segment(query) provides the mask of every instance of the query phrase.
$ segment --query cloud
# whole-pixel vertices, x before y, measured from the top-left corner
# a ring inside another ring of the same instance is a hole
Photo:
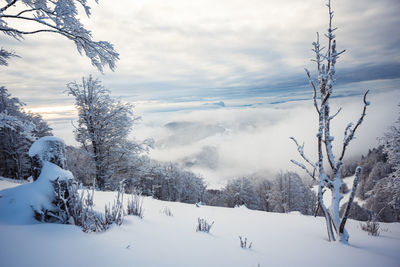
[[[224,184],[228,179],[240,176],[266,172],[272,174],[281,170],[303,171],[290,163],[290,159],[300,160],[295,147],[289,137],[294,135],[299,142],[305,142],[305,151],[311,158],[316,159],[316,134],[318,123],[314,108],[310,100],[271,105],[265,105],[257,107],[226,108],[211,110],[197,110],[189,112],[161,113],[154,113],[146,118],[135,132],[135,136],[140,138],[152,136],[156,141],[156,146],[150,155],[157,160],[179,162],[193,171],[202,174],[211,185],[217,187]],[[388,93],[373,93],[368,97],[372,104],[368,109],[366,118],[356,135],[356,139],[350,145],[346,159],[360,156],[379,143],[378,139],[397,118],[392,115],[398,113],[398,100],[400,96],[399,91]],[[334,148],[336,155],[340,151],[345,127],[350,122],[356,122],[361,114],[362,106],[362,99],[358,96],[336,99],[332,99],[332,110],[336,111],[340,106],[344,109],[332,124],[332,130],[335,137]]]
[[[159,160],[174,161],[181,160],[193,170],[201,173],[213,184],[223,183],[227,178],[270,169],[276,170],[289,168],[288,159],[298,156],[288,137],[294,135],[306,142],[307,151],[313,153],[315,130],[314,112],[308,100],[311,93],[302,68],[307,67],[313,72],[311,45],[317,31],[323,34],[327,26],[327,10],[322,0],[268,0],[199,0],[114,0],[93,4],[91,19],[82,17],[82,21],[93,33],[94,39],[112,41],[121,56],[115,72],[108,71],[102,76],[92,67],[89,60],[77,52],[72,42],[58,35],[45,34],[28,36],[21,43],[2,35],[0,39],[3,46],[18,53],[23,58],[15,58],[0,73],[0,81],[12,94],[34,108],[38,106],[73,106],[74,99],[65,94],[66,84],[89,74],[100,77],[106,87],[112,90],[112,95],[136,104],[136,109],[144,121],[133,133],[139,139],[153,137],[159,146],[150,154]],[[367,118],[350,150],[355,156],[366,151],[395,119],[400,79],[400,57],[399,48],[400,2],[396,0],[369,1],[334,0],[333,5],[335,12],[334,23],[337,27],[338,48],[348,50],[340,58],[337,67],[336,101],[344,106],[344,111],[335,127],[338,144],[346,122],[356,120],[360,112],[359,96],[368,88],[376,90]],[[76,117],[73,112],[54,111],[46,114],[56,134],[73,143],[71,120]]]
[[[215,1],[173,0],[167,2],[160,0],[136,1],[120,0],[92,5],[92,18],[81,17],[84,24],[91,29],[96,40],[108,40],[114,43],[121,56],[115,73],[108,71],[101,77],[105,86],[113,90],[114,95],[122,97],[130,101],[195,97],[203,98],[231,94],[241,96],[246,92],[253,96],[259,94],[266,97],[266,92],[304,90],[303,66],[310,67],[309,59],[313,56],[310,50],[316,31],[324,32],[327,24],[327,9],[320,0],[286,1],[240,0],[236,1],[224,0]],[[399,48],[400,38],[398,32],[400,4],[395,0],[375,1],[371,0],[354,2],[343,0],[338,0],[333,3],[336,15],[333,22],[340,27],[337,33],[339,47],[348,49],[338,62],[338,75],[342,71],[343,82],[399,78]],[[74,102],[63,93],[66,83],[91,73],[100,76],[91,65],[88,59],[78,54],[72,42],[58,35],[42,34],[28,36],[21,43],[1,35],[2,43],[23,57],[12,60],[11,65],[0,72],[0,81],[14,94],[30,104],[52,104],[65,101]]]

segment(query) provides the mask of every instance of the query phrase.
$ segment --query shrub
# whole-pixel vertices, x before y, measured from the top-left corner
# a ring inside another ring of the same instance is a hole
[[[248,243],[247,241],[247,237],[244,238],[244,239],[240,236],[239,235],[240,244],[241,248],[250,249],[251,249],[252,245],[252,242]]]
[[[364,231],[368,232],[368,235],[377,236],[379,236],[380,232],[379,230],[380,226],[378,222],[374,220],[370,221],[365,222],[367,223],[360,223],[361,229]]]
[[[137,216],[142,219],[144,215],[143,202],[144,197],[139,192],[135,191],[132,195],[132,198],[128,199],[127,212],[128,215],[133,215]]]
[[[115,223],[118,225],[122,225],[124,216],[123,205],[123,199],[124,191],[123,182],[121,182],[120,185],[117,196],[116,201],[115,199],[112,207],[111,207],[109,202],[108,207],[106,204],[105,207],[105,223],[108,225],[112,225],[110,224]]]
[[[197,232],[199,231],[209,233],[212,226],[213,226],[214,222],[211,223],[211,224],[206,221],[205,219],[199,218],[198,217],[198,222],[196,230]]]
[[[167,216],[172,217],[173,215],[173,214],[169,208],[167,207],[166,207],[162,210],[162,214],[163,213]]]

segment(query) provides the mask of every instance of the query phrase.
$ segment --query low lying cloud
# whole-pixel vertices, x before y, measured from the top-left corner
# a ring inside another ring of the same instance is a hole
[[[144,118],[143,124],[136,129],[135,136],[139,138],[152,137],[156,140],[156,148],[150,152],[150,156],[155,159],[168,162],[179,162],[185,167],[195,172],[202,174],[210,185],[217,187],[222,185],[230,178],[257,173],[273,173],[282,170],[293,170],[303,173],[300,169],[290,163],[290,159],[300,159],[293,143],[288,137],[295,136],[299,142],[305,142],[305,151],[311,158],[316,159],[316,135],[318,124],[316,113],[311,101],[307,100],[255,107],[223,108],[208,110],[198,110],[147,114]],[[399,111],[397,106],[400,98],[397,91],[388,93],[372,94],[368,97],[372,104],[368,109],[366,119],[356,134],[356,138],[350,145],[346,158],[358,157],[379,143],[378,137],[382,136],[388,126],[393,124]],[[336,111],[341,106],[343,110],[332,123],[332,132],[335,137],[334,150],[338,154],[340,150],[346,125],[350,122],[356,122],[361,114],[363,105],[361,96],[332,99],[332,110]]]

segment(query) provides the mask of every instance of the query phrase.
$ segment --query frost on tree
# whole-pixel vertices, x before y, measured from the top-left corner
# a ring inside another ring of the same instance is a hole
[[[96,171],[96,184],[101,189],[114,189],[119,185],[113,181],[119,178],[114,176],[125,154],[135,154],[144,151],[147,147],[145,143],[138,143],[128,140],[128,136],[135,122],[141,118],[134,114],[132,105],[118,101],[110,97],[108,90],[102,86],[100,80],[90,77],[82,78],[82,84],[73,81],[67,85],[69,94],[75,97],[75,105],[78,110],[78,124],[74,132],[76,140],[80,143],[85,150],[89,152],[93,160]]]
[[[78,10],[80,6],[84,9],[86,16],[90,17],[91,13],[91,9],[86,0],[71,0],[67,1],[63,0],[43,0],[39,1],[33,0],[0,0],[0,30],[2,33],[18,40],[24,39],[24,36],[40,33],[55,33],[63,36],[74,42],[80,54],[84,53],[91,61],[92,65],[103,72],[103,67],[108,65],[112,71],[115,67],[115,62],[119,59],[119,55],[114,49],[113,45],[106,41],[93,41],[91,31],[87,30],[78,18]],[[0,65],[7,65],[7,62],[10,57],[17,56],[13,52],[0,47]]]
[[[24,104],[17,98],[11,96],[6,88],[0,85],[0,172],[0,176],[21,179],[29,177],[31,170],[31,163],[28,151],[34,141],[41,137],[52,135],[51,129],[39,114],[25,112],[23,108]]]
[[[390,166],[389,171],[383,173],[387,174],[375,183],[373,188],[366,194],[370,196],[367,200],[366,207],[376,212],[377,217],[382,220],[389,222],[400,221],[400,116],[395,123],[384,136],[382,140],[383,142],[383,151],[387,157],[387,162]]]
[[[356,131],[362,123],[366,113],[366,109],[369,103],[366,99],[368,91],[364,94],[363,100],[365,104],[361,115],[359,119],[355,124],[349,123],[345,129],[344,138],[339,155],[335,157],[332,147],[334,139],[330,132],[331,121],[340,113],[341,109],[334,113],[331,113],[329,101],[333,93],[333,86],[335,82],[335,71],[336,63],[339,57],[345,51],[337,52],[337,45],[334,33],[336,29],[332,25],[333,13],[329,0],[327,5],[329,12],[329,25],[326,37],[328,40],[327,48],[321,46],[318,33],[317,39],[313,44],[313,51],[316,55],[314,60],[318,73],[316,80],[312,78],[310,73],[306,68],[306,73],[310,83],[314,91],[313,101],[319,121],[317,134],[318,152],[318,159],[316,162],[307,157],[304,152],[304,144],[300,145],[294,137],[291,137],[297,147],[299,153],[302,158],[304,163],[293,160],[291,161],[303,169],[314,179],[319,180],[318,195],[318,207],[316,213],[320,208],[325,216],[329,241],[339,240],[347,243],[349,236],[345,228],[346,223],[356,191],[361,170],[361,167],[357,167],[355,173],[355,177],[350,197],[342,218],[339,213],[340,202],[343,197],[341,190],[343,183],[341,171],[346,150],[349,145],[354,138]],[[328,208],[323,200],[323,195],[326,190],[330,190],[332,194],[332,202]],[[331,170],[328,175],[327,168]]]

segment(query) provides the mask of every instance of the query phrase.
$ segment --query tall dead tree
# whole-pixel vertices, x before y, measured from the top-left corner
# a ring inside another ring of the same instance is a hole
[[[309,159],[304,153],[304,144],[300,145],[294,137],[291,137],[297,147],[299,153],[305,163],[292,160],[291,161],[303,169],[314,179],[319,181],[318,194],[318,209],[321,209],[326,220],[327,229],[329,241],[333,241],[338,240],[344,242],[348,242],[349,236],[345,228],[345,224],[351,207],[358,184],[361,167],[357,167],[351,194],[344,214],[341,219],[339,212],[340,202],[343,197],[341,190],[343,182],[341,171],[346,150],[353,139],[356,131],[362,123],[366,113],[366,109],[369,103],[366,99],[368,91],[366,91],[363,98],[364,106],[362,113],[356,124],[349,123],[345,129],[344,138],[340,154],[336,158],[334,155],[332,145],[334,138],[331,134],[330,122],[340,113],[341,109],[332,115],[330,108],[329,101],[333,93],[333,88],[335,81],[335,71],[336,63],[339,57],[345,50],[338,52],[336,46],[336,42],[334,33],[337,28],[332,26],[333,12],[331,8],[330,0],[328,0],[327,6],[329,11],[329,24],[327,34],[325,34],[328,44],[327,50],[321,46],[318,33],[312,49],[315,54],[315,62],[318,73],[316,80],[312,78],[309,70],[305,69],[308,78],[314,92],[313,99],[314,105],[319,119],[317,135],[318,153],[318,160],[315,162]],[[323,194],[327,189],[331,191],[332,195],[332,199],[330,207],[326,206],[323,200]],[[325,164],[331,169],[330,174],[326,171]]]

